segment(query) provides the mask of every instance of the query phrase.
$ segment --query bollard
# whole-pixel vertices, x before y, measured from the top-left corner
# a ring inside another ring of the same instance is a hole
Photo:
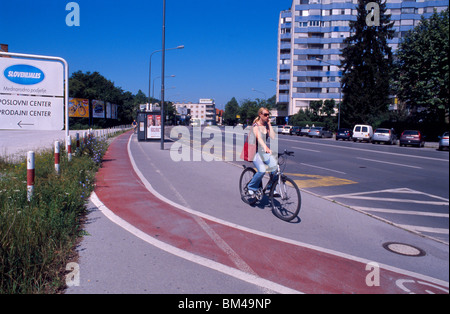
[[[54,148],[54,156],[55,170],[58,175],[60,174],[60,143],[59,141],[55,141]]]
[[[80,144],[79,134],[77,131],[76,136],[76,152],[77,156],[79,154]]]
[[[27,200],[30,202],[32,198],[34,190],[35,174],[35,154],[32,150],[27,153]]]
[[[67,138],[67,146],[68,156],[68,160],[70,163],[72,159],[72,155],[71,140],[71,136],[70,134]]]

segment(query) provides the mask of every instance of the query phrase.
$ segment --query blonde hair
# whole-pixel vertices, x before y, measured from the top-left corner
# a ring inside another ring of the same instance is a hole
[[[260,119],[260,115],[263,111],[267,111],[270,112],[269,109],[265,108],[266,107],[262,107],[258,110],[258,114],[256,118],[254,119],[253,124],[257,123]]]

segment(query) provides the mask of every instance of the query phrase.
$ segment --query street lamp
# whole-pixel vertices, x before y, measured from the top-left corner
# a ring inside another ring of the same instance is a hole
[[[340,84],[339,91],[340,96],[338,108],[338,131],[340,128],[340,119],[341,111],[342,93],[342,75],[339,76],[340,80]],[[337,66],[335,65],[330,63],[322,60],[323,59],[316,58],[316,61],[322,62],[332,66]],[[339,72],[341,72],[340,70]]]
[[[153,81],[152,86],[152,98],[154,98],[154,84],[156,80],[161,78],[161,76],[156,77]],[[171,75],[169,76],[165,76],[168,77],[176,77],[175,75]]]
[[[258,92],[263,94],[264,96],[264,100],[268,99],[267,98],[265,93],[261,91],[257,90],[253,88],[252,87],[252,91]]]
[[[152,81],[151,80],[151,67],[152,59],[151,59],[153,55],[154,54],[158,52],[162,52],[164,50],[155,50],[157,51],[153,51],[150,56],[149,67],[149,82],[148,97],[148,101],[150,105],[151,85]],[[184,47],[184,45],[179,45],[179,46],[172,48],[165,49],[165,51],[179,49],[183,49]]]

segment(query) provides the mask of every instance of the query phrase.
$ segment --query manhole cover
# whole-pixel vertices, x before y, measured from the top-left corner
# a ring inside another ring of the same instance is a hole
[[[423,250],[414,246],[408,244],[392,242],[388,242],[383,244],[383,247],[387,250],[394,253],[406,256],[415,256],[413,257],[423,256],[426,254]]]

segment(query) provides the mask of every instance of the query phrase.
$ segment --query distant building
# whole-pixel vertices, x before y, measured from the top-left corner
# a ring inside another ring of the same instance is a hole
[[[190,120],[196,122],[196,124],[205,125],[216,125],[216,112],[215,103],[213,99],[200,99],[198,103],[194,103],[190,102],[186,103],[175,103],[174,105],[176,108],[178,114],[181,115],[185,114],[187,112],[184,110],[190,110]]]
[[[285,105],[288,110],[284,113],[290,116],[295,114],[301,109],[308,109],[311,101],[333,99],[338,103],[341,99],[340,80],[341,75],[340,62],[341,50],[344,46],[343,40],[350,35],[349,22],[356,20],[358,0],[293,0],[290,9],[280,13],[278,32],[277,91],[276,96],[277,102]],[[422,16],[429,18],[435,9],[440,12],[448,8],[449,0],[386,0],[387,8],[387,14],[391,14],[391,19],[394,23],[395,34],[393,39],[388,42],[395,52],[398,48],[401,39],[407,31],[418,25]]]

